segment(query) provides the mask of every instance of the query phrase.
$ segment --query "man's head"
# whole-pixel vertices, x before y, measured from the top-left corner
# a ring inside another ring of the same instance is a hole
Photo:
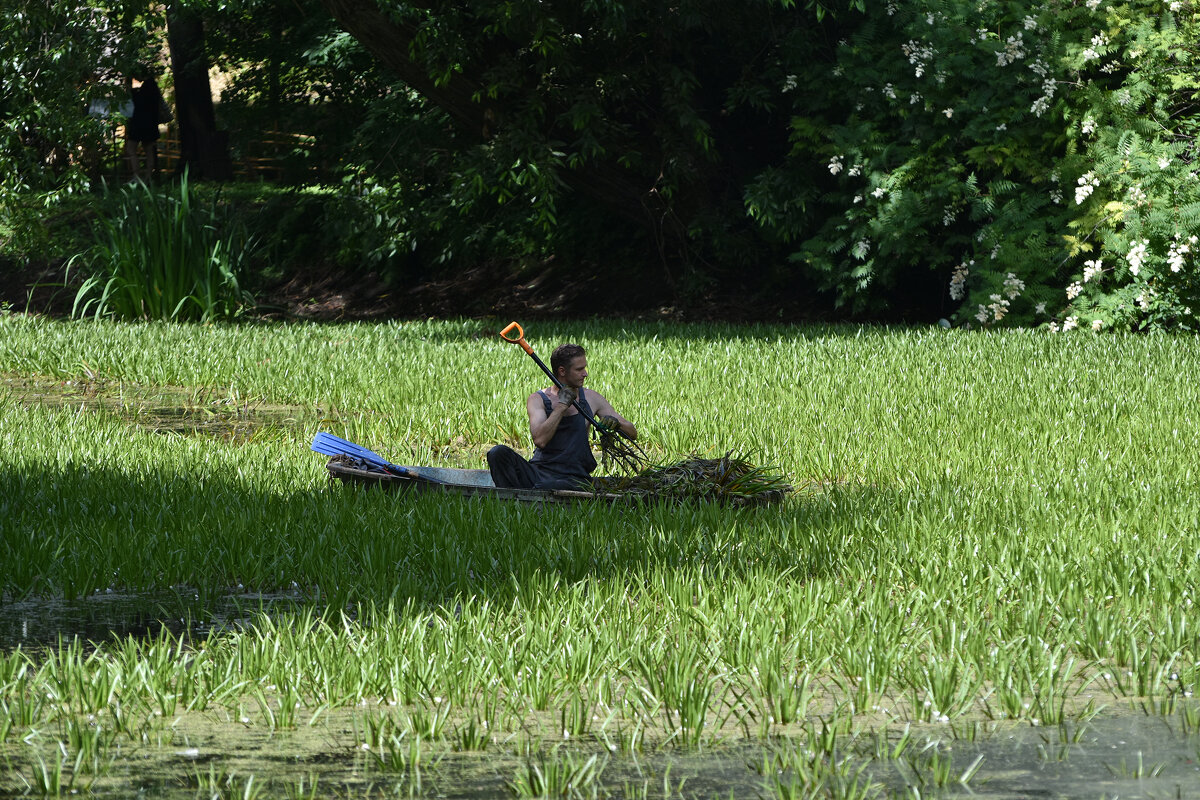
[[[552,352],[550,362],[552,371],[561,383],[572,388],[579,388],[587,377],[586,362],[586,350],[577,344],[561,344]]]

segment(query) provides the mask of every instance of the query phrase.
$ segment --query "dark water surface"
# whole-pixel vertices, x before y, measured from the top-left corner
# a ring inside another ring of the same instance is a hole
[[[215,629],[248,625],[261,613],[295,611],[304,600],[300,592],[259,593],[243,592],[227,593],[218,598],[204,597],[192,590],[181,587],[177,590],[150,594],[105,591],[75,600],[41,596],[20,599],[6,598],[0,601],[0,654],[15,649],[35,650],[77,640],[86,645],[102,643],[131,636],[138,638],[156,636],[165,629],[175,636],[206,636]]]

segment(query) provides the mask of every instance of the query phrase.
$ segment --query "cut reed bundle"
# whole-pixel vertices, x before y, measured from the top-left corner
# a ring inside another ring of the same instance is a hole
[[[736,506],[769,504],[781,501],[793,490],[786,477],[774,474],[766,468],[755,466],[747,457],[736,455],[731,451],[719,458],[707,459],[694,454],[674,463],[649,467],[628,477],[605,477],[596,479],[597,488],[604,491],[639,492],[665,499],[715,501]]]

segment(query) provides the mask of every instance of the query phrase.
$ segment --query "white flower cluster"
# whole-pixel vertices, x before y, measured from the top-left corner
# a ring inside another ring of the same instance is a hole
[[[1157,160],[1157,164],[1160,170],[1165,170],[1169,168],[1171,161],[1168,157],[1161,157]]]
[[[1004,288],[1004,292],[1010,300],[1016,298],[1026,288],[1025,283],[1016,277],[1014,273],[1008,272],[1003,284]]]
[[[785,93],[791,91],[797,88],[798,83],[798,79],[796,75],[786,75],[782,90]]]
[[[934,49],[929,45],[920,43],[915,40],[909,40],[906,44],[902,45],[902,51],[908,59],[910,64],[914,65],[916,78],[922,77],[926,70],[929,63],[935,54]]]
[[[1004,49],[996,52],[997,66],[1005,66],[1025,58],[1026,54],[1024,47],[1023,32],[1018,32],[1006,40]]]
[[[1091,117],[1086,117],[1081,125],[1081,134],[1087,135],[1094,132],[1096,125],[1095,120]]]
[[[955,220],[957,216],[957,209],[953,206],[948,206],[944,208],[943,219],[943,226],[950,226]]]
[[[974,260],[969,260],[959,264],[954,270],[949,287],[949,292],[951,299],[956,301],[961,300],[965,297],[966,293],[965,285],[970,273],[970,267],[974,265]]]
[[[1066,287],[1066,296],[1068,301],[1072,301],[1082,293],[1083,287],[1081,283],[1077,282],[1073,282]]]
[[[979,304],[977,312],[975,316],[981,323],[987,323],[990,319],[994,321],[1001,321],[1008,311],[1010,303],[999,294],[992,294],[989,298],[992,302],[987,305]]]
[[[1132,96],[1129,89],[1125,88],[1118,92],[1116,98],[1118,103],[1123,106],[1129,105],[1132,101]]]
[[[1086,48],[1082,54],[1084,63],[1093,60],[1098,60],[1100,57],[1100,51],[1110,43],[1106,33],[1102,32],[1093,36],[1090,47]]]
[[[1185,263],[1185,257],[1191,250],[1192,246],[1197,244],[1198,237],[1194,235],[1189,237],[1186,242],[1178,241],[1180,235],[1176,233],[1176,240],[1170,244],[1167,259],[1171,272],[1176,273],[1181,272]]]
[[[884,197],[886,193],[886,189],[880,185],[874,189],[871,193],[872,197],[878,199]]]
[[[1057,81],[1052,78],[1048,78],[1043,81],[1042,87],[1043,89],[1043,96],[1039,97],[1031,106],[1031,112],[1040,117],[1049,107],[1050,102],[1054,96],[1057,86]]]
[[[1032,16],[1027,15],[1023,20],[1024,30],[1036,30],[1038,26],[1037,20]]]
[[[860,260],[864,260],[869,252],[871,245],[870,241],[867,239],[860,239],[854,246],[852,250],[853,255]]]
[[[1075,200],[1077,204],[1082,204],[1093,192],[1098,187],[1100,183],[1099,179],[1094,173],[1089,171],[1079,178],[1077,182],[1077,187],[1075,191]]]
[[[887,99],[895,100],[897,96],[894,87],[892,83],[887,83],[883,88],[882,92]]]
[[[1084,262],[1083,281],[1085,283],[1090,281],[1100,275],[1102,271],[1102,260],[1098,258],[1093,260],[1088,260]]]
[[[1063,331],[1068,331],[1078,327],[1078,318],[1075,316],[1069,316],[1064,320],[1062,328]]]
[[[1096,10],[1101,4],[1102,0],[1086,0],[1086,5],[1088,9],[1092,10]]]
[[[1104,321],[1098,318],[1093,320],[1091,324],[1092,331],[1100,331],[1104,325]]]
[[[1150,243],[1146,238],[1142,240],[1134,242],[1126,256],[1132,275],[1137,276],[1147,256],[1147,249]]]
[[[843,157],[840,155],[834,155],[831,159],[828,165],[828,168],[831,174],[836,175],[842,171],[843,167]]]
[[[1142,205],[1147,201],[1147,196],[1143,188],[1139,183],[1134,183],[1128,190],[1128,194],[1131,202],[1136,205]]]

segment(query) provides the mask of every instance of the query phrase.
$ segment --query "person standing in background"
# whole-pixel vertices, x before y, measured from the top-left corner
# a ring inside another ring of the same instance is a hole
[[[159,123],[170,122],[170,115],[152,71],[141,65],[127,80],[127,85],[132,102],[132,112],[127,123],[125,133],[125,147],[134,180],[154,180],[157,164],[157,144],[159,137]]]

